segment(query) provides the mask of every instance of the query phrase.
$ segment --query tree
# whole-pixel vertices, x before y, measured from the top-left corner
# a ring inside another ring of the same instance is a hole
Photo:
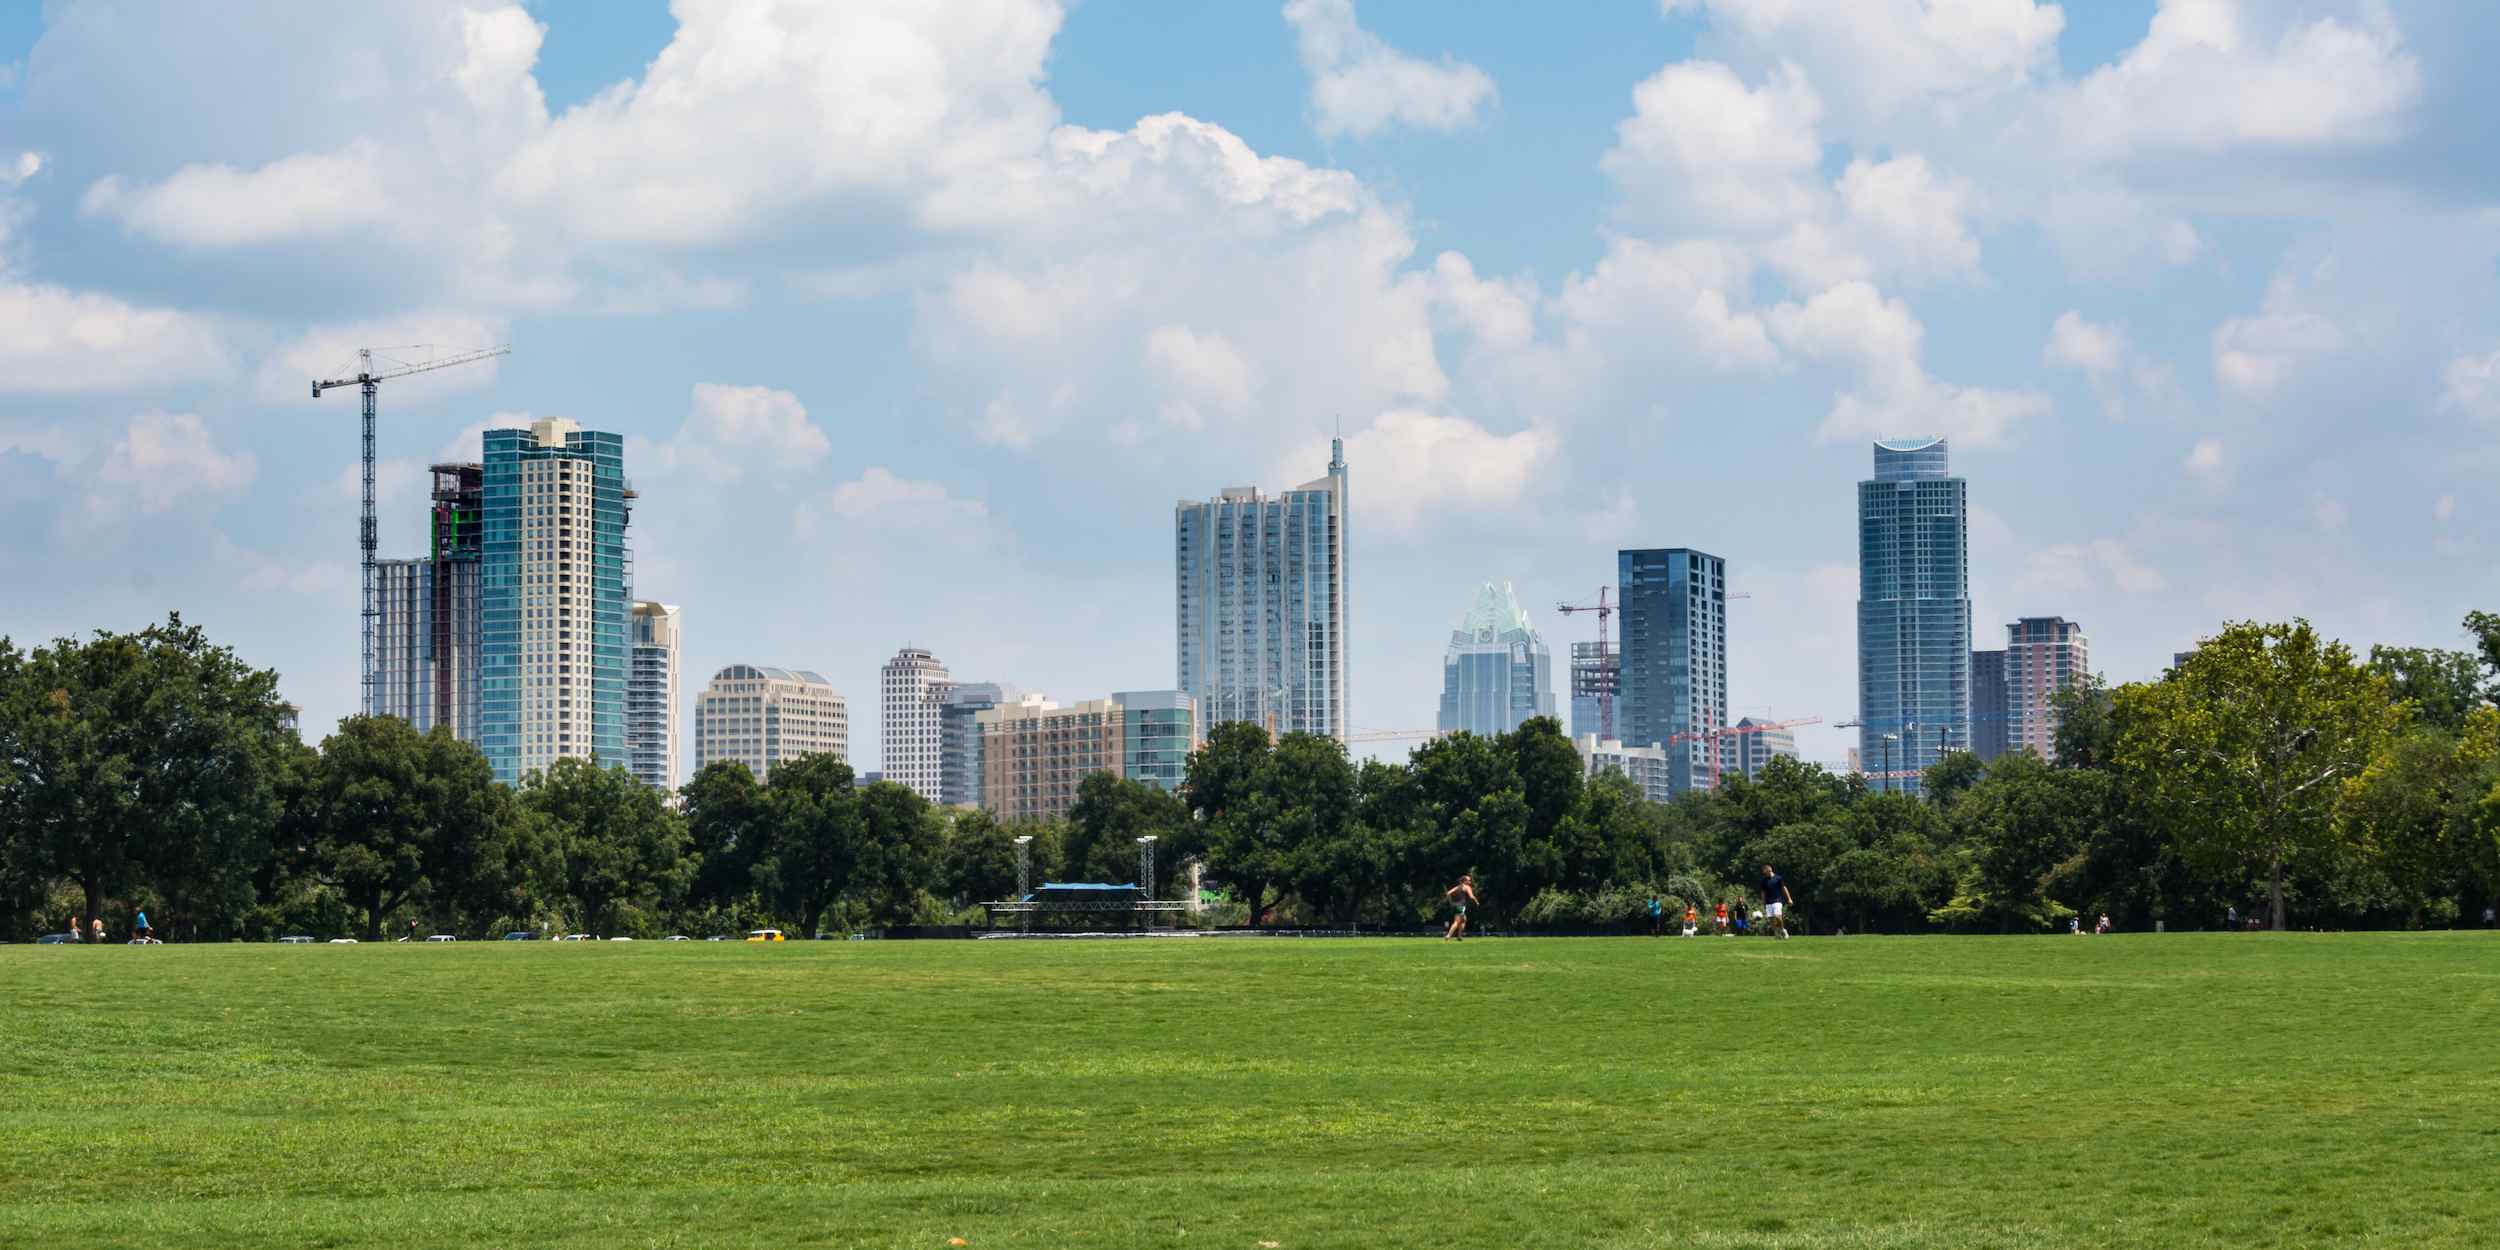
[[[1512,916],[1557,875],[1560,866],[1549,842],[1531,855],[1527,832],[1533,817],[1512,757],[1494,740],[1463,732],[1432,740],[1412,754],[1410,765],[1423,834],[1413,859],[1423,900],[1437,906],[1440,894],[1463,873],[1473,873],[1487,913]]]
[[[2334,805],[2342,781],[2364,770],[2403,719],[2403,709],[2389,697],[2386,680],[2355,663],[2348,646],[2322,640],[2305,620],[2286,624],[2233,623],[2160,682],[2122,686],[2112,702],[2117,734],[2112,753],[2121,784],[2139,791],[2184,851],[2208,866],[2260,872],[2267,883],[2271,926],[2285,928],[2285,875],[2303,861],[2332,851]]]
[[[2028,752],[2014,752],[1991,763],[1984,778],[1955,805],[1950,817],[1959,842],[1969,851],[1972,873],[1969,903],[1983,922],[2002,931],[2034,931],[2069,913],[2081,858],[2104,806],[2105,775],[2096,770],[2055,769]],[[2068,899],[2054,897],[2059,890],[2068,890]]]
[[[650,907],[681,892],[689,875],[686,836],[676,815],[664,806],[660,792],[645,786],[620,767],[603,768],[589,760],[567,756],[523,780],[522,803],[543,820],[562,893],[578,906],[584,930],[596,934],[609,929],[621,906]]]
[[[2480,687],[2481,663],[2474,654],[2430,648],[2373,646],[2367,667],[2387,680],[2392,697],[2412,705],[2417,721],[2451,732],[2462,729],[2469,713],[2484,703]]]
[[[913,921],[940,857],[942,833],[937,812],[921,794],[898,782],[878,781],[860,790],[861,838],[855,862],[852,893],[864,903],[871,923],[900,924]]]
[[[324,743],[309,784],[296,800],[304,806],[296,823],[314,876],[334,888],[363,913],[365,940],[381,938],[387,920],[408,900],[430,890],[450,900],[474,897],[478,888],[504,879],[511,861],[510,793],[497,785],[484,754],[440,726],[424,735],[396,716],[359,716],[348,718]]]
[[[826,910],[854,886],[865,840],[865,818],[851,765],[830,754],[813,754],[782,763],[774,770],[763,798],[767,814],[759,824],[768,830],[755,854],[753,878],[769,905],[794,921],[801,935],[813,936]]]
[[[1080,781],[1077,800],[1069,810],[1064,858],[1074,880],[1114,883],[1134,880],[1139,876],[1140,850],[1136,839],[1149,835],[1159,839],[1159,862],[1176,863],[1189,852],[1188,811],[1180,797],[1150,784],[1100,771]]]
[[[2097,674],[2087,674],[2050,696],[2055,718],[2053,765],[2069,769],[2109,768],[2114,743],[2113,696],[2105,680]]]
[[[1204,827],[1210,865],[1248,903],[1250,924],[1262,924],[1271,901],[1269,893],[1289,878],[1292,871],[1290,848],[1282,841],[1282,831],[1270,821],[1265,791],[1273,747],[1263,728],[1245,721],[1218,724],[1191,758],[1181,796]]]
[[[770,852],[772,827],[766,791],[742,761],[713,761],[702,768],[680,789],[682,816],[696,864],[691,889],[694,898],[708,904],[729,905],[755,891],[755,867]]]
[[[1513,870],[1522,877],[1515,884],[1529,894],[1548,886],[1571,888],[1575,876],[1585,882],[1587,864],[1575,864],[1565,827],[1580,801],[1585,783],[1585,763],[1553,717],[1532,717],[1495,741],[1507,758],[1528,812],[1522,839],[1522,860]]]
[[[2421,925],[2426,902],[2444,897],[2480,903],[2491,897],[2481,884],[2490,879],[2500,846],[2478,815],[2485,801],[2500,792],[2500,711],[2483,707],[2471,713],[2453,733],[2429,724],[2396,736],[2362,774],[2346,781],[2338,813],[2347,841],[2384,875],[2410,928]]]
[[[270,833],[278,822],[284,734],[274,671],[253,669],[175,615],[134,635],[100,631],[88,642],[65,638],[22,657],[0,639],[0,761],[0,851],[30,876],[68,879],[80,888],[86,916],[100,915],[107,897],[123,897],[148,882],[177,887],[191,902],[240,905],[247,897],[252,874],[271,854]]]
[[[2472,611],[2464,618],[2464,627],[2476,640],[2480,662],[2489,677],[2483,696],[2486,702],[2500,704],[2500,614],[2482,611]]]
[[[1004,826],[986,811],[969,808],[949,812],[938,874],[940,888],[955,907],[1011,897],[1017,883],[1015,837],[1035,835],[1029,852],[1035,880],[1046,880],[1055,862],[1056,837],[1050,826],[1038,823],[1028,826]]]
[[[1923,772],[1921,782],[1922,795],[1939,810],[1950,810],[1961,796],[1979,781],[1988,766],[1972,751],[1953,751],[1945,754]]]

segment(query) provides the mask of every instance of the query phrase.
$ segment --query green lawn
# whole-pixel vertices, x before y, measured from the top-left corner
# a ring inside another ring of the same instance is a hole
[[[2484,1247],[2500,1244],[2500,937],[2458,934],[1971,939],[1213,940],[1162,942],[0,947],[0,1238],[3,1246],[869,1246],[1546,1247]]]

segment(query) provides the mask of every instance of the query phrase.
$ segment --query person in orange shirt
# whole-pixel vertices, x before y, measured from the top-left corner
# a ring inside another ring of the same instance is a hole
[[[1684,916],[1683,926],[1681,936],[1688,937],[1695,936],[1697,932],[1698,916],[1697,908],[1693,905],[1688,903]]]
[[[1715,913],[1716,933],[1721,936],[1729,936],[1729,904],[1723,900],[1716,904]]]

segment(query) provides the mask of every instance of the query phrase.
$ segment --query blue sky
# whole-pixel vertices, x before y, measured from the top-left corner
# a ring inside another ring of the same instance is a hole
[[[2304,614],[2350,642],[2456,645],[2463,611],[2500,604],[2490,488],[2500,457],[2500,153],[2487,74],[2500,37],[2478,5],[2380,1],[1614,0],[1557,8],[1493,3],[567,0],[357,4],[0,3],[0,525],[0,629],[23,641],[181,612],[282,671],[317,732],[355,699],[354,397],[303,393],[365,344],[514,345],[499,363],[394,383],[384,397],[385,553],[417,544],[417,467],[474,446],[483,425],[557,414],[631,436],[638,594],[683,605],[689,692],[732,661],[819,669],[852,699],[856,760],[875,761],[875,668],[902,643],[930,646],[964,678],[1013,681],[1069,701],[1172,682],[1170,505],[1233,484],[1285,487],[1318,474],[1341,423],[1354,479],[1353,722],[1367,729],[1430,725],[1445,637],[1483,578],[1513,580],[1558,653],[1590,628],[1549,611],[1606,581],[1618,546],[1700,546],[1730,561],[1735,710],[1845,720],[1854,712],[1854,493],[1874,436],[1946,433],[1974,499],[1973,570],[1982,643],[2019,614],[2078,618],[2110,677],[2141,678],[2227,619]],[[1837,759],[1841,733],[1801,733],[1808,756]]]

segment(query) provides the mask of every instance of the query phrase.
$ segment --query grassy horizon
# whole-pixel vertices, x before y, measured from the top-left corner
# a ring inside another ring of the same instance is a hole
[[[0,1245],[643,1246],[1361,1246],[1846,1247],[2487,1246],[2500,1232],[2500,936],[2457,933],[1798,939],[1205,940],[1156,942],[0,947]]]

